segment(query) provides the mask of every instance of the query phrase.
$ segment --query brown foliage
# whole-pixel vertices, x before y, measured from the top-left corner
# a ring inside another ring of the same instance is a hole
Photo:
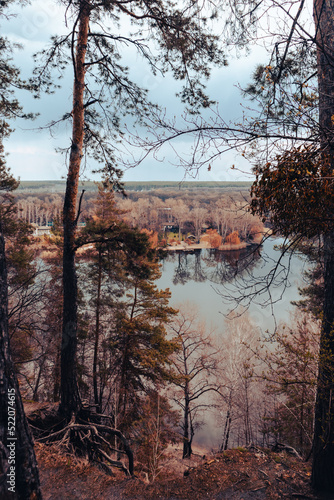
[[[219,248],[222,242],[222,238],[217,232],[217,230],[213,229],[209,229],[205,232],[207,233],[201,237],[201,241],[208,242],[210,247],[213,248]]]
[[[261,225],[260,223],[258,224],[254,224],[250,227],[249,232],[249,236],[253,241],[255,243],[260,243],[262,239],[264,231],[264,227],[262,223]]]
[[[316,498],[309,485],[310,465],[284,453],[273,453],[266,450],[255,449],[251,452],[244,449],[229,450],[224,453],[204,458],[199,466],[189,468],[183,477],[184,461],[173,466],[174,461],[166,461],[167,473],[163,479],[157,480],[152,484],[146,484],[139,478],[124,481],[124,476],[116,470],[113,477],[108,476],[83,460],[79,461],[68,455],[63,455],[55,448],[37,444],[37,454],[40,466],[42,488],[45,498],[81,498],[85,500],[91,499],[93,490],[96,498],[120,499],[125,498],[140,500],[172,498],[198,500],[205,498],[265,498],[273,500],[296,497],[296,492],[303,498]]]
[[[242,242],[241,241],[239,237],[238,231],[233,231],[233,232],[226,236],[225,243],[229,244],[238,245]]]
[[[276,157],[275,161],[255,169],[256,179],[251,189],[251,207],[252,213],[261,216],[263,221],[269,220],[274,231],[286,236],[299,235],[306,237],[312,237],[333,230],[333,221],[329,214],[333,213],[333,192],[334,186],[330,162],[321,152],[312,146],[305,146],[294,149]]]
[[[145,228],[144,228],[140,231],[143,233],[147,235],[151,246],[153,248],[157,248],[159,243],[158,242],[158,233],[152,230],[149,230]]]

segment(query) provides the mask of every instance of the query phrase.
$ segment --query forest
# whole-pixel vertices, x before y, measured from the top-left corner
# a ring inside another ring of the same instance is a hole
[[[165,0],[133,2],[103,0],[59,0],[56,4],[62,7],[63,34],[52,35],[49,44],[34,56],[34,69],[30,77],[22,76],[14,55],[20,43],[0,35],[0,498],[43,499],[45,465],[53,461],[90,474],[110,489],[101,498],[227,498],[248,484],[248,491],[261,491],[259,498],[319,498],[334,495],[334,240],[333,215],[334,40],[332,0],[242,1],[232,0],[209,4],[186,0],[175,3]],[[204,321],[190,302],[171,307],[171,290],[158,288],[162,260],[169,252],[197,250],[207,248],[218,258],[227,253],[225,278],[228,286],[233,276],[240,287],[223,337]],[[72,104],[63,116],[45,116],[52,137],[62,125],[69,135],[66,147],[56,149],[66,163],[66,181],[20,182],[5,148],[16,119],[31,123],[38,116],[22,104],[24,92],[37,99],[56,94],[70,80]],[[158,182],[124,183],[123,170],[139,167],[151,155],[157,159],[169,144],[185,176],[213,170],[216,159],[233,149],[251,166],[252,182]],[[266,60],[256,68],[247,87],[239,89],[248,103],[241,119],[235,123],[222,115],[209,93],[211,74],[227,66],[231,45],[238,53],[265,39]],[[302,255],[308,264],[293,317],[264,334],[252,320],[242,302],[260,300],[265,289],[274,304],[273,285],[288,286],[289,268],[295,255]],[[135,79],[123,56],[123,46],[130,46],[153,73],[177,81],[180,116],[172,118]],[[196,436],[208,411],[220,423],[220,447],[198,467],[192,465]],[[253,270],[269,237],[279,240],[278,257],[264,277],[254,277]],[[0,1],[0,22],[3,27],[22,10],[35,2]],[[78,498],[66,479],[66,497]],[[181,461],[171,469],[171,448]],[[85,181],[88,169],[99,182]],[[177,138],[187,137],[178,150]],[[86,498],[95,498],[89,485]]]
[[[140,184],[136,185],[141,189],[127,192],[126,198],[120,194],[115,193],[115,202],[119,210],[124,213],[123,219],[132,227],[149,232],[152,244],[164,248],[171,243],[180,244],[183,240],[193,244],[207,241],[208,247],[217,248],[223,245],[225,249],[232,242],[240,247],[260,242],[265,231],[264,226],[259,217],[252,214],[247,210],[249,203],[249,194],[240,182],[239,191],[229,186],[202,189],[197,183],[193,183],[192,189],[188,189],[184,186],[180,189],[160,188],[142,192]],[[41,192],[42,187],[38,186],[35,191],[29,188],[29,194],[23,191],[16,194],[17,214],[21,220],[33,225],[35,237],[44,232],[50,233],[52,226],[61,219],[63,196],[58,193]],[[94,216],[96,208],[96,201],[97,185],[95,191],[86,191],[86,183],[82,188],[84,195],[82,203],[82,210],[85,215],[78,218],[78,225],[85,225],[85,218]],[[189,236],[194,240],[191,242]]]

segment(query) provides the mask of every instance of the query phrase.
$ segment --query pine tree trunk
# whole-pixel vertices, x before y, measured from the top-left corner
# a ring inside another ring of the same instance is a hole
[[[316,400],[313,451],[312,484],[318,490],[334,493],[334,231],[324,235],[324,299],[322,329],[320,343],[320,353],[318,383]],[[334,166],[334,136],[333,131],[334,101],[334,58],[333,0],[314,0],[314,16],[316,29],[318,82],[319,92],[319,120],[321,139],[321,145],[324,151],[324,156],[329,158],[330,170],[329,175],[333,176]],[[331,218],[334,214],[330,214]]]
[[[79,18],[79,28],[76,48],[74,85],[73,94],[73,119],[72,140],[63,213],[64,238],[63,261],[63,319],[61,365],[61,386],[60,413],[70,419],[71,414],[79,411],[81,404],[77,381],[76,361],[77,339],[77,279],[75,267],[75,240],[77,224],[76,209],[80,168],[83,151],[84,129],[84,100],[85,78],[85,60],[88,37],[90,7],[88,1],[82,0]]]
[[[99,414],[101,412],[102,394],[100,395],[98,389],[97,371],[98,365],[98,357],[99,341],[100,319],[100,311],[101,295],[102,273],[102,253],[99,249],[98,262],[98,281],[97,288],[96,311],[95,334],[94,348],[93,371],[93,385],[95,405],[97,405],[97,410]]]
[[[60,346],[57,349],[55,363],[53,379],[54,382],[53,387],[53,399],[54,403],[59,401],[60,387],[60,359],[61,355]]]
[[[33,498],[38,499],[42,498],[40,487],[37,463],[34,451],[32,438],[25,415],[18,384],[10,352],[8,328],[8,307],[7,276],[5,254],[5,245],[2,233],[0,233],[0,499],[28,499]]]
[[[313,453],[312,482],[314,488],[319,491],[325,491],[334,493],[334,337],[333,333],[334,315],[334,234],[332,233],[324,237],[324,285],[325,289],[323,315],[322,329],[320,343],[319,370],[315,411],[315,419]]]

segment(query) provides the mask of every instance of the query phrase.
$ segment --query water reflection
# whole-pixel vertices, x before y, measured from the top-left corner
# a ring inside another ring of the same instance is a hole
[[[197,250],[190,252],[170,252],[163,262],[162,275],[158,283],[159,288],[171,290],[171,305],[178,309],[183,302],[189,302],[195,306],[201,318],[205,321],[208,328],[214,327],[216,341],[228,351],[231,338],[242,337],[243,330],[250,335],[254,330],[256,338],[261,334],[265,339],[272,335],[280,321],[289,321],[289,313],[292,309],[291,301],[299,300],[298,287],[303,287],[303,271],[307,262],[305,256],[290,253],[284,254],[279,248],[283,240],[270,238],[260,247],[251,247],[237,251]],[[220,436],[222,429],[217,426],[216,417],[207,412],[203,417],[205,424],[195,435],[195,442],[208,447],[217,448],[221,443]],[[239,305],[238,314],[243,307],[248,307],[245,323],[238,323],[234,327],[229,312]],[[228,370],[228,361],[221,364]]]
[[[162,276],[158,283],[159,288],[169,288],[172,293],[171,304],[176,307],[179,302],[189,301],[196,304],[204,318],[221,326],[224,322],[223,317],[239,305],[248,308],[250,315],[263,331],[275,329],[276,321],[288,318],[288,314],[292,307],[290,301],[299,300],[298,287],[303,287],[303,270],[307,261],[305,256],[294,254],[283,255],[277,246],[284,242],[277,239],[270,238],[260,247],[250,247],[236,251],[222,251],[211,249],[195,250],[191,252],[170,252],[162,263]]]
[[[170,252],[163,262],[171,262],[175,263],[172,281],[174,285],[182,284],[183,285],[190,281],[201,282],[208,280],[213,283],[220,284],[233,281],[237,276],[242,277],[246,272],[248,273],[254,268],[261,257],[261,247],[257,246],[253,246],[244,249],[232,251],[225,251],[214,249],[198,249],[191,251],[180,251]]]
[[[175,269],[174,273],[173,280],[172,279],[174,285],[187,283],[191,278],[190,273],[188,269],[188,253],[182,252],[174,253],[170,253],[166,259],[163,260],[173,262],[177,257],[178,263]]]

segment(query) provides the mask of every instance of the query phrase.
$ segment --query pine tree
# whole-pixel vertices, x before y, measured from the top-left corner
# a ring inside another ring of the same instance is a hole
[[[10,64],[11,44],[4,38],[0,36],[0,115],[2,119],[0,123],[0,192],[1,196],[0,213],[0,472],[1,476],[0,487],[0,497],[5,498],[14,498],[27,499],[32,497],[41,498],[38,469],[33,446],[33,441],[25,415],[17,378],[12,359],[9,336],[8,319],[8,290],[7,267],[5,247],[5,235],[15,223],[14,204],[11,192],[18,186],[18,182],[14,179],[5,163],[3,141],[9,134],[10,128],[6,120],[21,113],[20,106],[13,93],[15,88],[21,88],[26,85],[20,80],[18,70]],[[7,1],[0,4],[0,21],[4,16],[4,10],[12,1]]]
[[[263,377],[266,382],[269,393],[276,395],[277,403],[273,418],[267,417],[271,421],[276,440],[286,443],[298,450],[301,455],[308,457],[312,448],[314,417],[314,410],[317,380],[319,343],[320,332],[319,325],[314,322],[310,316],[305,314],[302,318],[295,321],[291,327],[281,327],[275,334],[275,348],[271,345],[267,347],[265,356],[263,360],[263,350],[258,351],[266,366]]]
[[[147,235],[128,226],[120,217],[122,213],[116,208],[113,193],[100,187],[94,216],[89,220],[78,242],[94,244],[94,249],[88,252],[91,301],[94,317],[93,338],[93,369],[92,378],[95,404],[101,410],[103,399],[103,392],[106,385],[115,387],[118,401],[114,401],[114,410],[119,426],[128,427],[138,408],[141,395],[154,384],[170,378],[169,357],[176,348],[175,342],[166,339],[165,325],[176,312],[168,306],[169,291],[159,291],[154,282],[160,275],[159,266],[155,252],[151,247]]]
[[[152,385],[173,379],[170,358],[173,352],[177,350],[178,344],[172,340],[168,340],[165,326],[177,311],[168,306],[170,295],[169,290],[158,290],[154,282],[161,275],[156,263],[150,262],[147,258],[140,257],[135,264],[131,263],[128,277],[127,292],[124,298],[120,303],[116,315],[115,330],[112,335],[115,372],[118,389],[118,395],[117,410],[122,419],[122,424],[125,428],[130,426],[132,417],[138,410],[140,395],[145,393]]]
[[[131,44],[155,72],[159,66],[162,72],[171,70],[176,79],[186,82],[180,97],[193,108],[210,105],[210,101],[204,92],[200,77],[207,78],[209,74],[209,63],[225,64],[225,59],[217,45],[218,37],[211,34],[206,25],[207,20],[199,4],[187,0],[181,8],[169,0],[128,4],[106,0],[63,0],[66,7],[66,22],[73,21],[69,35],[54,38],[52,48],[44,52],[45,60],[36,71],[37,84],[49,91],[52,84],[51,70],[55,65],[59,69],[71,61],[74,70],[73,109],[63,117],[72,120],[72,137],[63,214],[64,233],[63,274],[64,302],[61,359],[61,393],[60,412],[69,419],[72,413],[78,413],[81,405],[77,382],[75,357],[77,348],[77,279],[75,269],[75,240],[78,217],[77,212],[78,185],[82,158],[87,153],[104,165],[101,170],[119,187],[120,170],[115,167],[114,160],[122,114],[133,115],[138,121],[151,121],[157,110],[147,99],[147,92],[129,79],[127,68],[120,65],[122,43]],[[118,24],[125,15],[143,33],[143,27],[147,28],[147,38],[156,41],[160,50],[155,56],[147,49],[146,42],[136,35],[124,36],[124,32],[118,33]]]
[[[8,205],[2,200],[2,213],[0,217],[0,439],[1,443],[0,464],[0,472],[3,476],[0,487],[0,493],[3,498],[8,498],[9,492],[13,492],[12,498],[28,498],[34,494],[36,498],[41,498],[38,470],[33,445],[33,441],[25,415],[17,378],[12,358],[9,336],[8,319],[8,291],[7,270],[5,248],[5,235],[4,226],[8,226],[8,220],[14,214],[10,214]],[[7,169],[3,169],[0,181],[2,189],[12,189],[16,187],[16,182],[10,175]],[[5,207],[5,219],[4,223],[3,211]],[[13,471],[11,477],[9,471]]]

